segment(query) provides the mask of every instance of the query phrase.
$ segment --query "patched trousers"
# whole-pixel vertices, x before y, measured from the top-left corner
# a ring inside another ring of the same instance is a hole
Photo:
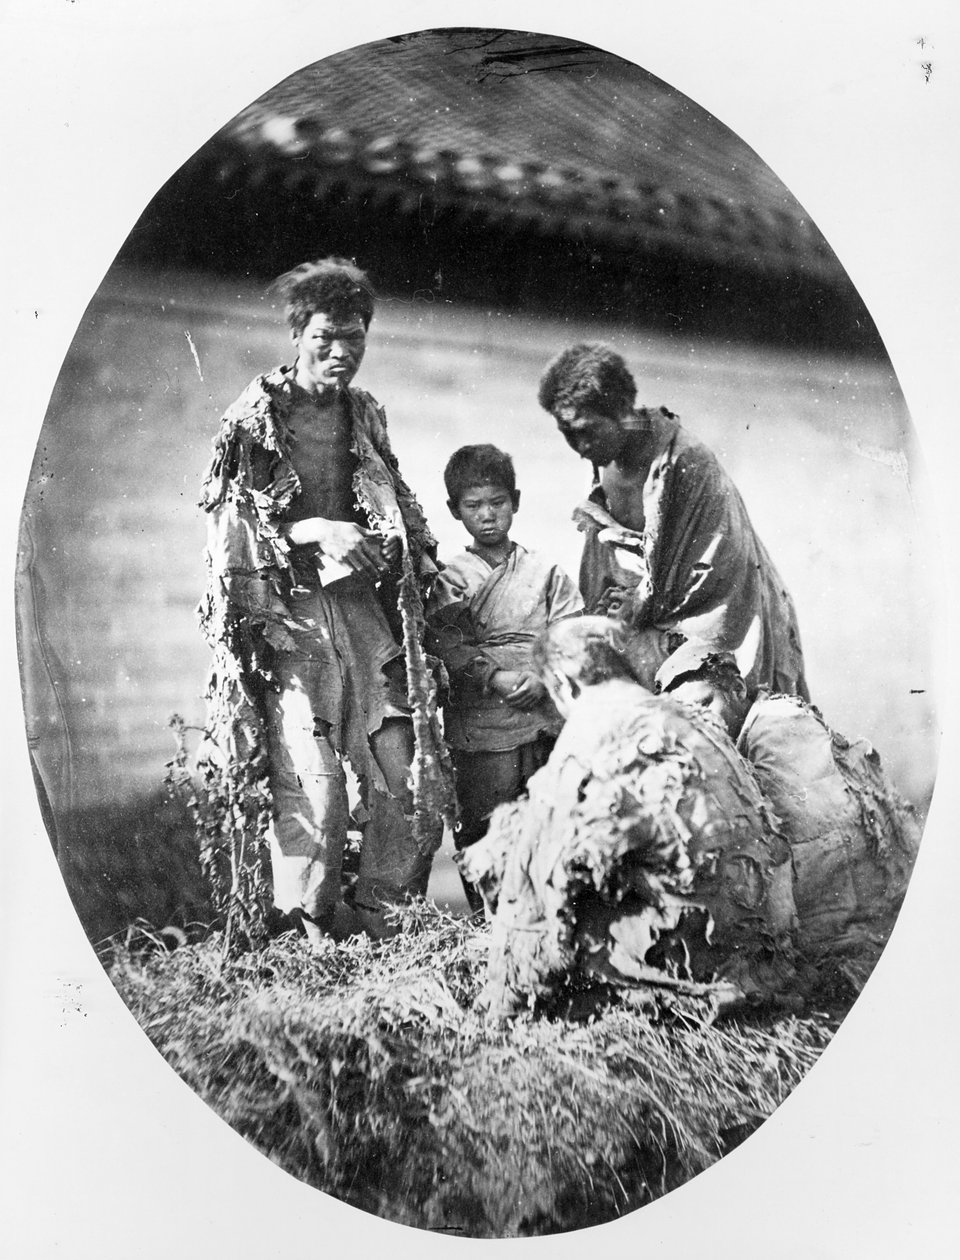
[[[420,850],[402,805],[388,793],[368,739],[386,720],[410,721],[403,691],[389,665],[399,652],[371,588],[359,582],[335,587],[336,595],[319,590],[306,593],[295,612],[305,628],[295,636],[298,650],[278,653],[274,668],[276,687],[266,697],[267,732],[274,811],[271,845],[275,905],[285,912],[300,909],[312,918],[321,919],[342,900],[342,858],[351,817],[343,759],[347,757],[360,782],[366,806],[361,812],[362,844],[354,904],[364,926],[376,936],[384,933],[383,905],[426,893],[432,858]]]

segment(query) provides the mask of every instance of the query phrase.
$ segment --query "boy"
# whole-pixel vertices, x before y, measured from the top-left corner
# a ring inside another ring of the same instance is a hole
[[[470,535],[473,544],[443,568],[430,601],[428,616],[452,687],[444,712],[445,735],[453,760],[460,813],[454,844],[461,851],[484,836],[492,810],[499,804],[519,797],[531,775],[546,762],[562,722],[532,666],[532,643],[551,624],[582,612],[582,601],[574,583],[561,569],[512,541],[509,534],[520,499],[511,458],[490,444],[461,447],[449,460],[444,473],[449,509]],[[464,884],[471,909],[480,910],[481,900],[474,886]]]

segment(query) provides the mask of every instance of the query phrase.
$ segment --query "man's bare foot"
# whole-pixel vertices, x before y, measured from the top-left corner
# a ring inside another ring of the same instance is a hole
[[[300,921],[308,943],[314,948],[323,949],[331,942],[341,942],[351,937],[363,934],[365,929],[355,912],[345,902],[341,901],[312,917],[301,912]]]

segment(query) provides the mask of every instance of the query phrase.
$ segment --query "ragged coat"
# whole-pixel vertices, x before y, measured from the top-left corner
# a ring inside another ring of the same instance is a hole
[[[673,414],[664,409],[637,411],[625,424],[642,435],[641,460],[637,476],[642,482],[643,528],[635,531],[620,524],[610,514],[602,486],[597,485],[588,500],[577,507],[573,518],[585,535],[579,581],[587,612],[607,612],[612,597],[625,600],[621,612],[637,632],[658,632],[665,640],[694,639],[733,653],[748,684],[808,698],[797,619],[791,597],[753,527],[740,494],[712,452],[686,432]]]
[[[529,1000],[551,996],[568,980],[591,976],[619,986],[720,983],[726,999],[776,998],[793,984],[795,912],[790,852],[755,783],[723,730],[665,697],[656,697],[633,682],[618,679],[585,688],[575,700],[548,763],[528,780],[528,797],[496,809],[487,836],[458,857],[461,871],[480,888],[493,921],[484,1001],[493,1016],[510,1016]]]
[[[205,856],[216,886],[241,888],[241,901],[255,903],[262,895],[259,861],[271,811],[262,697],[272,681],[271,668],[276,651],[292,650],[290,592],[298,583],[298,553],[283,536],[282,525],[301,488],[290,455],[289,415],[293,388],[292,370],[282,367],[256,378],[224,415],[204,481],[201,505],[209,515],[206,588],[199,610],[200,622],[213,656],[208,685],[208,725],[198,759],[210,800]],[[436,836],[435,818],[452,813],[452,790],[448,759],[439,732],[433,671],[423,649],[423,594],[435,575],[435,542],[419,505],[402,477],[388,439],[385,414],[368,392],[352,388],[346,391],[353,425],[352,451],[356,459],[353,487],[356,504],[371,528],[403,538],[402,568],[391,613],[402,639],[416,744],[413,778],[415,812],[423,836]],[[244,923],[250,915],[241,907],[238,912]]]
[[[920,825],[916,810],[903,800],[885,775],[878,754],[865,739],[850,741],[827,726],[818,710],[795,697],[760,693],[747,713],[736,746],[748,762],[791,847],[795,871],[795,897],[799,921],[799,944],[814,961],[839,960],[849,980],[862,985],[878,958],[896,919],[919,847]]]

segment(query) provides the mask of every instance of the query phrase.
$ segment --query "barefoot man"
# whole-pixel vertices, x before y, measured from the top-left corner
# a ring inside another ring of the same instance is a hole
[[[211,515],[207,590],[200,617],[215,657],[209,690],[211,736],[220,753],[227,795],[248,810],[251,793],[259,802],[254,825],[270,846],[275,905],[299,918],[312,941],[365,929],[378,937],[389,931],[383,906],[426,891],[432,855],[441,838],[440,813],[446,789],[434,722],[433,689],[420,643],[422,582],[434,571],[435,544],[419,506],[404,482],[388,441],[384,412],[370,395],[351,386],[363,358],[374,301],[368,277],[347,260],[330,258],[300,266],[278,280],[296,353],[295,363],[258,376],[225,415],[204,485],[203,505]],[[358,777],[362,807],[353,820],[363,829],[359,877],[350,906],[342,899],[341,860],[351,818],[343,761]]]

